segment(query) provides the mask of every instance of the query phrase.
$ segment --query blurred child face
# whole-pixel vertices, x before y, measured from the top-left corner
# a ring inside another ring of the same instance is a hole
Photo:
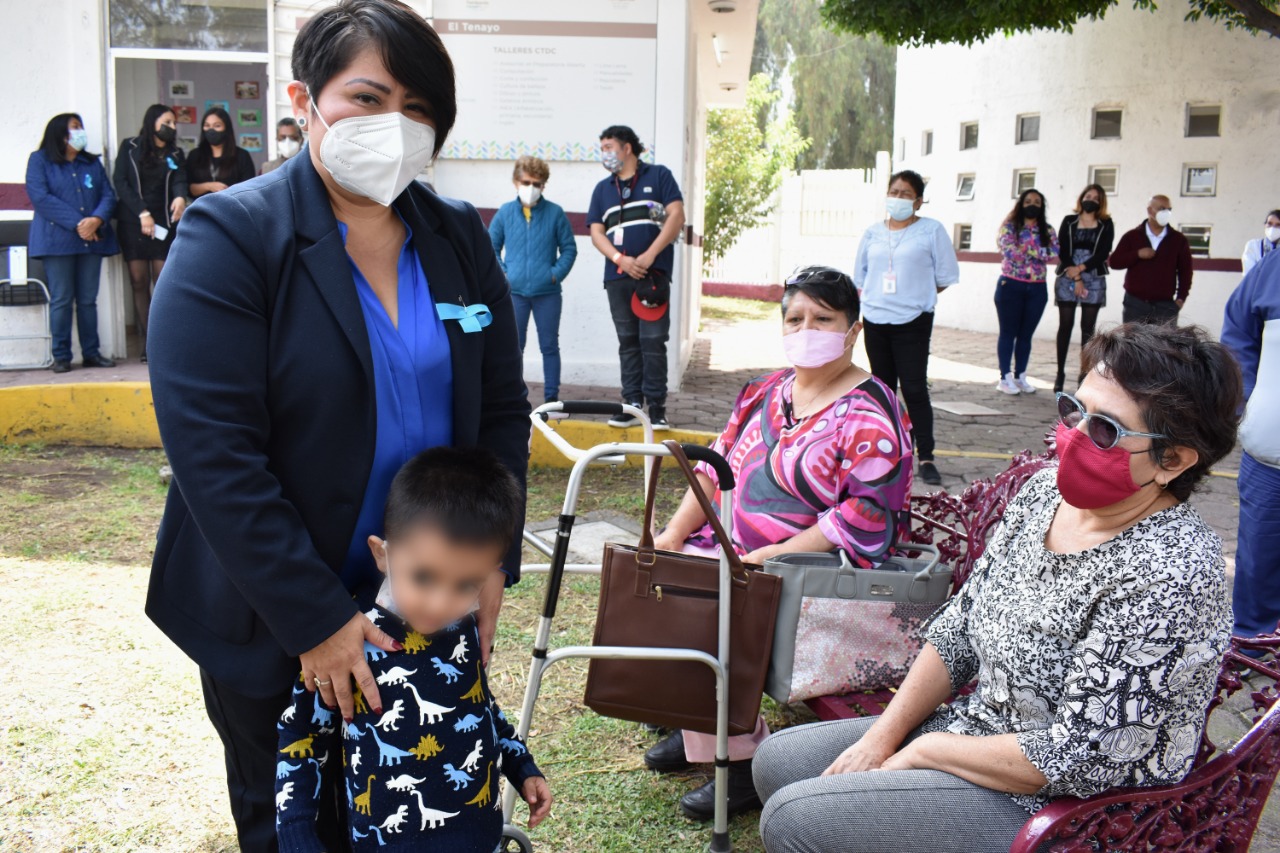
[[[393,542],[371,536],[368,541],[380,571],[389,576],[392,597],[402,617],[417,632],[430,635],[463,618],[470,612],[485,584],[499,566],[504,550],[496,545],[482,545],[454,540],[432,525],[417,525],[400,533]]]

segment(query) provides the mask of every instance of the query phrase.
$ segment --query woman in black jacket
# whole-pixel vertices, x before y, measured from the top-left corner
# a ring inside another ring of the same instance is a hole
[[[1055,392],[1063,391],[1067,356],[1074,327],[1076,307],[1080,308],[1081,347],[1087,344],[1094,334],[1098,312],[1106,304],[1106,277],[1109,271],[1107,261],[1112,249],[1115,231],[1114,224],[1108,212],[1106,192],[1099,184],[1091,184],[1085,188],[1078,198],[1074,213],[1065,217],[1058,232],[1060,248],[1055,295],[1060,317],[1057,335],[1057,374],[1054,387]],[[1077,382],[1084,381],[1081,374]]]
[[[118,233],[124,257],[128,264],[134,303],[136,328],[142,343],[142,361],[147,362],[146,343],[153,281],[158,281],[176,233],[176,226],[186,207],[188,189],[184,153],[176,144],[176,119],[172,109],[156,103],[147,109],[138,135],[123,141],[115,162],[114,183],[119,200]]]
[[[453,67],[439,37],[419,14],[395,0],[344,0],[310,17],[292,47],[291,112],[311,130],[308,147],[269,175],[205,197],[191,207],[156,295],[151,381],[159,430],[174,473],[156,547],[146,612],[199,666],[209,716],[223,742],[240,849],[246,853],[275,851],[276,723],[301,672],[317,700],[351,718],[357,699],[375,710],[397,698],[368,669],[366,643],[390,649],[391,640],[365,616],[382,581],[366,542],[383,531],[382,511],[393,475],[408,458],[430,446],[489,447],[523,484],[528,461],[529,409],[509,287],[475,207],[439,196],[416,179],[442,147],[458,115]],[[511,549],[480,592],[478,662],[487,660],[506,585],[519,578],[521,538],[516,528]],[[322,813],[319,828],[329,851],[348,849],[334,808]],[[330,804],[346,799],[336,788]]]
[[[228,187],[255,177],[255,168],[250,153],[237,146],[233,123],[227,111],[219,107],[213,107],[207,111],[202,121],[202,133],[200,142],[187,160],[187,170],[192,198],[227,189]]]

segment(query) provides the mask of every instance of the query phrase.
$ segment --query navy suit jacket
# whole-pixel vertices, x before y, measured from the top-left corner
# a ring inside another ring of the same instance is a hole
[[[330,636],[359,610],[338,577],[358,516],[373,459],[376,411],[372,356],[364,318],[344,245],[324,184],[305,150],[272,173],[197,200],[186,212],[156,290],[150,317],[148,346],[152,389],[160,432],[174,475],[158,537],[146,607],[149,617],[211,676],[247,696],[266,697],[286,691],[297,673],[297,656]],[[480,217],[469,203],[444,199],[415,182],[393,203],[409,225],[435,302],[489,305],[494,321],[480,333],[464,333],[458,322],[446,322],[453,373],[454,445],[488,447],[524,482],[528,458],[529,410],[509,290]],[[521,541],[519,528],[503,568],[518,580]]]

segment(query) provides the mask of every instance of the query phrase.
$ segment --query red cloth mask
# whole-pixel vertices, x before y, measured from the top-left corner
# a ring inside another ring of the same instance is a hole
[[[1130,468],[1130,453],[1117,446],[1107,450],[1099,449],[1087,434],[1078,429],[1073,429],[1060,422],[1056,427],[1055,436],[1059,461],[1056,480],[1059,492],[1067,503],[1079,509],[1092,510],[1112,505],[1132,496],[1145,487],[1134,482]]]

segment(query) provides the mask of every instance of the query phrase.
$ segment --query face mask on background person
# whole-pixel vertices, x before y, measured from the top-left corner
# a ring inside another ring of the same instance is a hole
[[[1265,239],[1269,242],[1273,243],[1280,242],[1280,226],[1266,226],[1264,230]]]
[[[847,333],[843,333],[811,329],[802,329],[783,336],[783,349],[788,360],[793,366],[801,368],[816,368],[832,362],[843,356],[850,345],[846,343]]]
[[[167,144],[171,144],[176,137],[176,129],[168,125],[161,125],[155,132],[155,136]]]
[[[534,206],[541,199],[542,190],[536,186],[528,185],[520,185],[518,188],[518,196],[523,206],[528,207]]]
[[[612,174],[616,174],[620,172],[622,168],[622,161],[620,157],[616,152],[610,151],[604,151],[601,156],[601,162],[603,167]]]
[[[1086,199],[1081,204],[1081,208],[1084,212],[1092,214],[1097,213],[1100,209],[1100,202],[1090,199]]]
[[[72,129],[68,131],[67,145],[79,152],[86,149],[88,142],[87,130],[81,129]]]
[[[1149,484],[1139,485],[1133,479],[1130,467],[1130,452],[1116,446],[1105,450],[1098,447],[1085,432],[1060,422],[1054,431],[1059,459],[1057,478],[1058,489],[1064,500],[1076,508],[1090,510],[1112,505],[1132,496]]]
[[[907,221],[913,216],[915,211],[914,202],[909,199],[889,197],[886,200],[886,210],[889,216],[896,221]]]
[[[1043,208],[1035,205],[1025,205],[1023,208],[1023,215],[1025,219],[1036,220],[1038,221],[1043,215]]]
[[[226,135],[224,130],[207,129],[203,131],[205,139],[211,146],[219,146],[223,144]]]
[[[330,126],[312,100],[313,109],[327,129],[320,150],[320,160],[338,185],[349,191],[388,207],[433,160],[436,137],[435,130],[427,124],[415,121],[398,112],[341,119]]]
[[[1155,220],[1159,226],[1164,227],[1168,225],[1171,220],[1172,215],[1171,211],[1167,209],[1162,209],[1164,210],[1157,211],[1155,215]]]
[[[301,147],[300,142],[292,137],[286,137],[278,141],[277,146],[279,154],[283,159],[288,159],[297,154]]]

